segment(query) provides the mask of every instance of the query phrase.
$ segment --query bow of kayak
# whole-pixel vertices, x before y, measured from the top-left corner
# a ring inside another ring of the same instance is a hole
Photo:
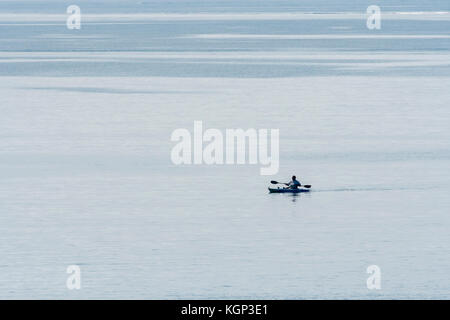
[[[296,193],[309,192],[310,190],[311,189],[301,188],[296,189],[282,188],[272,188],[268,187],[269,193]]]

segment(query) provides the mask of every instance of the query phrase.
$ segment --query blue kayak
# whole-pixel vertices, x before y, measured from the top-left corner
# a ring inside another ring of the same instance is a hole
[[[282,188],[271,188],[269,187],[268,189],[270,193],[296,193],[309,192],[310,190],[311,189],[301,188],[296,189]]]

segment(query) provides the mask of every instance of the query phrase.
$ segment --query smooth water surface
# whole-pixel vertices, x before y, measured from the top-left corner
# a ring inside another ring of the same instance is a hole
[[[365,11],[370,2],[348,1],[342,8],[338,1],[176,1],[79,1],[83,17],[81,30],[68,30],[65,24],[67,3],[58,1],[0,1],[0,275],[0,298],[88,299],[115,298],[162,299],[201,298],[298,299],[449,298],[450,188],[450,93],[450,10],[448,1],[380,1],[385,17],[380,30],[366,29]],[[259,165],[176,166],[171,162],[171,133],[179,127],[193,131],[194,120],[202,120],[205,128],[280,129],[280,170],[276,176],[260,176]],[[287,181],[292,174],[314,189],[306,195],[268,194],[269,180]],[[66,289],[66,267],[78,264],[82,273],[82,290]],[[367,266],[379,265],[382,277],[382,290],[367,290]]]

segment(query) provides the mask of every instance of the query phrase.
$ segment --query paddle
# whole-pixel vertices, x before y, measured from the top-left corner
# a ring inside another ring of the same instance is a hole
[[[272,180],[271,183],[274,184],[281,184],[290,185],[287,183],[282,183]],[[311,185],[302,185],[301,187],[307,188],[311,188]]]

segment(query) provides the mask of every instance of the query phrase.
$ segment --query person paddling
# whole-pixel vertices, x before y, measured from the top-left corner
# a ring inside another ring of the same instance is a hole
[[[297,188],[301,186],[301,184],[296,178],[296,176],[292,176],[292,181],[291,181],[287,184],[290,189],[299,189]]]
[[[273,180],[270,181],[271,184],[280,184],[285,185],[288,187],[283,188],[277,187],[279,188],[270,188],[269,186],[269,193],[291,193],[308,192],[310,191],[311,185],[301,185],[301,184],[296,178],[296,176],[292,176],[292,180],[288,183],[280,182]]]

